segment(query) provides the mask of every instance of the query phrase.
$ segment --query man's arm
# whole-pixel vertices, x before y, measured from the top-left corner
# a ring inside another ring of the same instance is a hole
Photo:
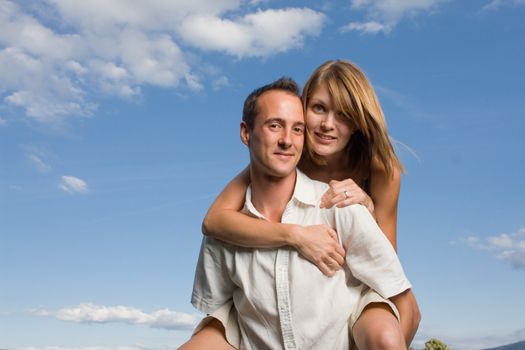
[[[389,241],[380,229],[374,219],[365,207],[360,205],[352,205],[347,207],[335,209],[335,217],[336,229],[341,236],[346,252],[346,263],[353,275],[362,282],[378,292],[382,296],[388,299],[403,292],[411,287],[410,283],[406,277],[400,262],[394,249]]]
[[[209,237],[204,237],[202,241],[200,253],[196,269],[193,289],[191,301],[194,307],[203,312],[209,314],[213,313],[219,307],[232,299],[234,291],[236,287],[231,278],[228,268],[233,258],[231,249],[221,242]]]
[[[336,213],[336,221],[337,231],[341,234],[347,253],[346,260],[349,268],[354,276],[367,285],[378,292],[381,296],[392,301],[400,313],[400,325],[407,343],[410,344],[417,330],[421,317],[417,303],[409,282],[405,275],[398,257],[393,247],[370,214],[363,206],[354,205],[348,209],[342,208],[341,212]]]

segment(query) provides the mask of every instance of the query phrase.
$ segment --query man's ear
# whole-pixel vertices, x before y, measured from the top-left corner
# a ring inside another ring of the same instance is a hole
[[[250,134],[248,126],[246,123],[247,122],[242,121],[240,124],[240,137],[242,142],[247,146],[249,146],[249,138]]]

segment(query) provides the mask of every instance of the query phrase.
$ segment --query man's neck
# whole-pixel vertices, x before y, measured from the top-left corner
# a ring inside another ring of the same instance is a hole
[[[250,167],[250,174],[252,198],[251,197],[252,203],[259,213],[260,213],[270,221],[275,222],[281,222],[282,215],[286,207],[292,196],[294,191],[297,174],[295,170],[288,176],[280,178],[269,176],[253,170],[253,167]]]

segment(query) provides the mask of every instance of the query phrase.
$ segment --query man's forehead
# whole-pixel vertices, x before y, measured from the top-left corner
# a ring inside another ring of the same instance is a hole
[[[300,97],[290,92],[283,90],[271,90],[262,94],[257,101],[258,117],[264,117],[263,119],[282,117],[286,117],[286,119],[292,122],[304,122],[304,116],[302,104]]]

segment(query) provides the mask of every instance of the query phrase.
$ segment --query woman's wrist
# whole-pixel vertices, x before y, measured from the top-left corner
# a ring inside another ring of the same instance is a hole
[[[299,247],[300,241],[300,234],[301,226],[296,224],[283,224],[284,230],[283,229],[284,235],[284,240],[286,244],[296,249],[300,248]]]
[[[375,209],[374,204],[372,200],[368,195],[367,197],[364,204],[365,206],[375,219]]]

